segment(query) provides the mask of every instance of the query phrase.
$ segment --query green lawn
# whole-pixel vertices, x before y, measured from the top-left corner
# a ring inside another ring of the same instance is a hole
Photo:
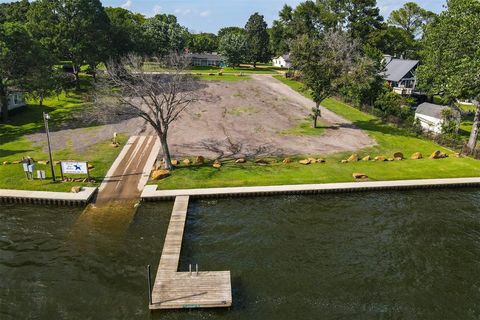
[[[452,156],[446,159],[432,160],[426,158],[437,149],[452,155],[453,151],[443,148],[428,140],[419,138],[401,129],[383,123],[378,119],[334,99],[327,99],[322,105],[332,111],[350,120],[358,127],[364,130],[377,141],[377,146],[358,151],[359,156],[369,155],[373,157],[381,155],[392,158],[395,152],[402,152],[408,160],[386,162],[362,161],[343,164],[339,162],[347,157],[352,153],[344,153],[327,156],[321,155],[312,156],[326,158],[327,162],[322,164],[301,165],[296,161],[306,156],[292,158],[295,162],[288,164],[283,164],[279,158],[270,160],[275,163],[263,166],[250,162],[241,165],[235,164],[231,161],[223,164],[222,168],[216,169],[209,164],[201,166],[180,167],[174,171],[172,175],[158,183],[160,189],[196,188],[269,185],[314,183],[353,182],[352,173],[359,172],[367,174],[371,180],[394,180],[405,179],[438,178],[469,177],[480,176],[480,162],[471,158],[459,158]],[[299,82],[282,78],[282,81],[297,90],[303,87]],[[412,160],[408,159],[414,152],[421,152],[426,159]],[[305,96],[309,94],[304,91]]]
[[[46,99],[43,106],[31,104],[27,107],[12,114],[8,123],[0,123],[0,189],[14,189],[60,191],[69,191],[72,186],[77,185],[89,186],[98,185],[102,180],[121,148],[114,148],[110,146],[110,141],[106,141],[94,143],[80,154],[74,151],[70,146],[63,150],[54,150],[53,154],[54,160],[84,160],[95,166],[91,171],[91,176],[96,179],[97,184],[79,183],[53,183],[51,180],[50,167],[37,164],[35,170],[46,170],[47,180],[28,181],[23,172],[22,164],[15,164],[1,165],[5,162],[19,161],[24,156],[30,156],[37,160],[48,160],[48,154],[44,151],[45,143],[35,144],[25,135],[44,131],[42,112],[49,112],[51,116],[50,127],[53,132],[62,124],[71,121],[73,116],[89,105],[82,93],[71,93],[67,96],[63,95]],[[56,166],[57,176],[60,176],[59,166]],[[120,138],[125,140],[125,136]]]

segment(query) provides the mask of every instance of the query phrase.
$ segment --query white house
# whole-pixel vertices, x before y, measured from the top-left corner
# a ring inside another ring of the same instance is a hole
[[[273,59],[272,62],[272,63],[274,67],[283,68],[291,68],[292,66],[291,60],[289,54],[285,54],[283,55]]]
[[[426,102],[419,105],[416,110],[415,115],[415,120],[419,119],[421,126],[424,131],[438,134],[442,133],[442,126],[444,122],[443,113],[442,115],[443,110],[447,110],[451,108],[449,106],[439,105],[431,103]],[[454,111],[457,117],[459,117],[458,112]]]
[[[8,108],[9,111],[22,107],[26,106],[24,94],[20,92],[14,92],[10,94],[9,94],[7,98]],[[0,114],[1,112],[1,107],[0,109]]]

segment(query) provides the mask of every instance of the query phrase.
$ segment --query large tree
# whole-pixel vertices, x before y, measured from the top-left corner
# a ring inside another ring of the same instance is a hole
[[[307,35],[303,35],[293,42],[292,47],[292,55],[294,64],[300,69],[303,83],[311,90],[313,99],[316,105],[312,111],[313,127],[316,127],[318,118],[320,115],[320,106],[321,102],[335,93],[340,91],[341,87],[345,84],[351,74],[355,74],[357,78],[362,78],[358,73],[371,68],[366,66],[367,62],[362,60],[367,58],[361,57],[361,51],[357,43],[353,40],[344,31],[328,31],[319,38],[312,38]],[[357,70],[359,66],[363,69]]]
[[[143,31],[144,51],[147,55],[166,56],[172,51],[181,52],[186,48],[189,36],[187,29],[183,27],[177,22],[177,18],[173,15],[159,14],[146,20],[142,27]]]
[[[452,101],[458,98],[474,99],[476,106],[476,111],[473,126],[468,144],[469,151],[474,150],[476,146],[480,122],[480,34],[477,29],[480,24],[480,2],[476,0],[448,0],[448,9],[442,12],[434,22],[427,26],[424,36],[422,55],[422,64],[418,70],[419,86],[431,94],[439,94],[444,96],[447,100]]]
[[[112,117],[118,116],[123,117],[139,117],[144,119],[155,131],[161,142],[165,169],[172,170],[172,164],[168,141],[169,132],[175,123],[196,99],[197,81],[185,72],[188,67],[188,61],[183,54],[175,54],[177,53],[159,58],[150,58],[166,68],[162,74],[152,74],[143,70],[143,58],[135,55],[130,55],[117,62],[112,61],[105,77],[101,79],[97,88],[98,92],[95,107],[91,114],[100,119],[105,118],[111,121]]]
[[[141,53],[142,37],[142,26],[146,19],[143,15],[137,13],[133,13],[123,8],[118,8],[107,7],[105,10],[110,22],[109,41],[109,55],[112,60],[117,60],[126,55],[132,53]]]
[[[220,39],[219,46],[219,51],[227,58],[227,62],[233,67],[239,66],[246,59],[247,47],[247,40],[246,36],[244,32],[237,32],[233,31],[224,34]]]
[[[257,13],[253,13],[255,14],[251,15],[245,26],[246,33],[247,47],[247,59],[253,63],[255,69],[257,62],[268,62],[271,57],[269,50],[269,35],[267,29],[267,24],[264,19],[264,16]]]
[[[366,43],[372,33],[381,28],[383,19],[379,12],[379,9],[376,5],[376,0],[350,0],[348,6],[348,28],[350,35],[353,39],[359,39],[362,43]]]
[[[12,87],[23,87],[27,78],[31,72],[40,62],[38,58],[38,46],[24,26],[18,23],[12,23],[8,22],[0,25],[0,101],[3,121],[8,121],[8,96],[9,92]]]
[[[27,0],[16,1],[18,2],[4,3],[0,3],[0,23],[9,22],[25,23],[26,19],[27,13],[30,7],[30,2]]]
[[[44,44],[48,46],[52,53],[54,53],[59,60],[67,61],[71,61],[76,82],[77,88],[81,85],[79,75],[81,66],[88,63],[94,71],[98,63],[106,60],[108,56],[108,48],[109,20],[101,3],[100,0],[37,0],[31,4],[31,7],[28,13],[28,25],[35,38],[39,39]]]
[[[198,34],[192,34],[190,38],[189,49],[191,52],[198,53],[208,52],[209,53],[216,52],[218,49],[218,38],[215,34],[209,33],[200,33]]]
[[[392,11],[388,20],[391,25],[404,29],[406,31],[414,38],[418,36],[422,33],[424,26],[433,20],[436,15],[432,12],[424,9],[420,7],[417,3],[413,2],[407,2],[400,9]]]

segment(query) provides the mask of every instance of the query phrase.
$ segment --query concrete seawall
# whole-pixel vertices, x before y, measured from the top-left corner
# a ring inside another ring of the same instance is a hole
[[[56,205],[79,206],[84,206],[88,204],[97,190],[97,187],[85,187],[78,193],[57,192],[39,191],[18,190],[0,189],[0,203],[11,203],[34,204],[49,204]]]
[[[141,197],[143,201],[172,200],[178,196],[189,196],[193,198],[234,197],[263,196],[289,194],[312,194],[329,193],[392,190],[422,189],[443,188],[474,187],[480,186],[480,178],[453,178],[449,179],[433,179],[411,180],[384,181],[364,182],[336,183],[322,184],[290,185],[270,186],[248,187],[217,188],[195,189],[163,190],[157,190],[157,185],[149,185],[145,187]]]

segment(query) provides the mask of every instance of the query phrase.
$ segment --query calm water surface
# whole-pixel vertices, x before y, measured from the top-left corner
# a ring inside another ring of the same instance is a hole
[[[231,270],[234,306],[229,310],[171,311],[150,314],[147,309],[145,266],[151,264],[155,273],[173,203],[148,203],[141,206],[135,215],[129,211],[112,209],[110,213],[82,215],[82,209],[9,205],[0,205],[0,319],[230,319],[480,319],[480,191],[470,189],[431,190],[307,196],[291,196],[193,201],[190,205],[180,269],[186,272],[189,263],[198,263],[201,270]]]

